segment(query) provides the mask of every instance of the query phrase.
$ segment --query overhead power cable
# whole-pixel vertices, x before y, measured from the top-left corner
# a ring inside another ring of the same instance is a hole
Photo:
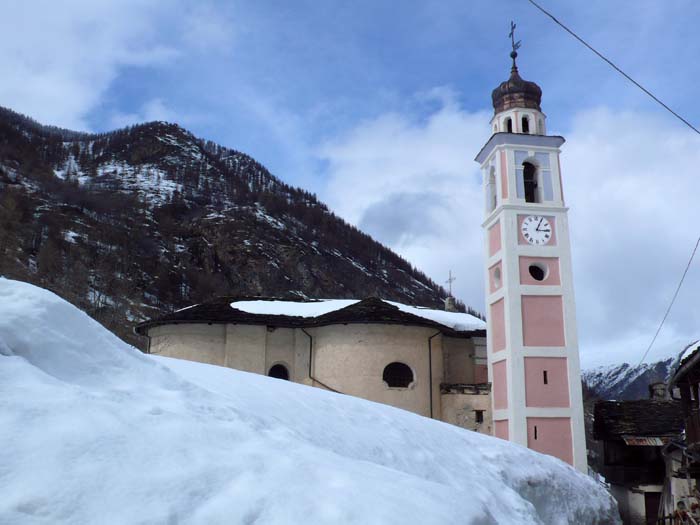
[[[700,131],[687,120],[680,115],[663,102],[660,99],[625,72],[619,67],[583,39],[549,12],[533,0],[526,0],[552,20],[582,44],[594,53],[627,79],[664,108],[696,133],[700,135]]]
[[[641,359],[638,366],[642,364],[647,356],[658,336],[667,318],[676,299],[693,260],[700,244],[700,238],[698,238],[687,265],[670,303],[652,340]]]

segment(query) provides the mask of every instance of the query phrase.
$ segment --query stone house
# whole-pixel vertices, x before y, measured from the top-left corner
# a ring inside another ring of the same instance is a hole
[[[141,323],[134,330],[148,339],[148,351],[153,354],[223,366],[301,383],[390,405],[486,434],[492,434],[490,387],[487,377],[485,323],[469,314],[409,306],[376,298],[359,300],[283,300],[254,298],[249,300],[224,297],[186,308],[160,318]]]
[[[680,401],[664,398],[665,392],[652,386],[650,390],[651,399],[623,401],[597,401],[594,410],[593,436],[602,446],[595,467],[610,485],[610,492],[617,501],[624,525],[639,525],[656,524],[659,517],[670,513],[664,502],[664,494],[667,490],[669,459],[665,450],[680,439],[683,429],[683,416]]]

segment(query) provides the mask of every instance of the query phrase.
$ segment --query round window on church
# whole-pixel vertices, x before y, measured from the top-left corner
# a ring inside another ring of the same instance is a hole
[[[289,380],[289,372],[286,366],[282,364],[275,364],[269,369],[268,376],[271,377],[285,380]]]
[[[534,263],[529,265],[529,273],[532,278],[537,281],[542,281],[546,279],[548,271],[546,265],[542,263]]]
[[[391,388],[408,388],[414,381],[413,371],[408,365],[398,362],[393,362],[386,366],[383,372],[383,379],[387,386]]]

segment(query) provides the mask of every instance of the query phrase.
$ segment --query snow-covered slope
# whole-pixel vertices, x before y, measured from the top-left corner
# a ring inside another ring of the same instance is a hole
[[[497,439],[481,435],[385,406],[269,378],[211,366],[147,356],[128,346],[77,309],[47,291],[20,282],[0,280],[0,523],[81,524],[199,523],[220,524],[445,524],[616,523],[614,503],[602,486],[559,461]]]

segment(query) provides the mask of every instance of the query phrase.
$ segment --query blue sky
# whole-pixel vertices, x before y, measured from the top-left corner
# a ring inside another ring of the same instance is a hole
[[[696,210],[700,187],[696,179],[700,140],[525,1],[260,1],[254,2],[135,0],[7,2],[0,20],[0,103],[49,124],[99,132],[150,119],[175,121],[200,136],[249,153],[285,181],[315,192],[341,215],[401,253],[439,282],[445,279],[450,268],[457,276],[456,294],[465,301],[483,310],[481,243],[481,196],[474,156],[487,138],[491,91],[509,72],[509,21],[515,19],[522,44],[519,61],[521,75],[543,87],[549,131],[565,135],[563,173],[571,220],[583,364],[636,358],[652,336],[699,232]],[[695,1],[581,2],[541,0],[544,5],[688,119],[700,124],[696,93],[700,71],[700,44],[695,36],[700,7]],[[692,296],[700,284],[698,260],[659,341],[659,355],[700,333],[700,308]]]

